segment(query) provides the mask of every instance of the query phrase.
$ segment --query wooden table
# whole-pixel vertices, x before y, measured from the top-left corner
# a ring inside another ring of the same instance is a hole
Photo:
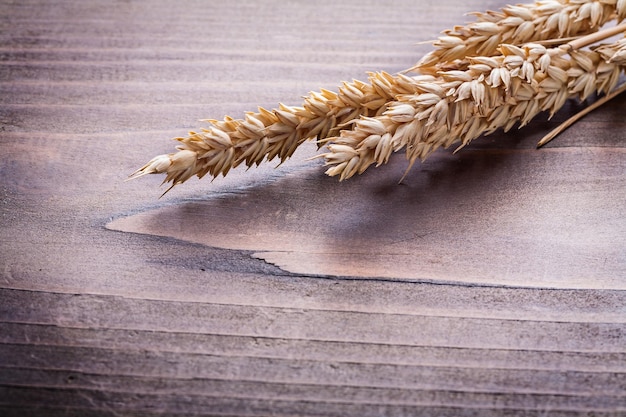
[[[430,47],[416,42],[435,38],[441,30],[469,20],[463,13],[502,7],[504,2],[442,0],[437,2],[313,1],[50,1],[5,2],[0,8],[0,412],[2,416],[107,416],[204,415],[227,416],[571,416],[576,415],[617,416],[626,414],[626,247],[625,96],[586,117],[544,149],[535,150],[537,139],[585,105],[572,102],[550,122],[543,114],[527,128],[480,139],[461,152],[442,151],[413,169],[401,185],[396,184],[408,165],[401,154],[389,164],[342,183],[325,176],[314,145],[308,143],[278,170],[272,163],[247,171],[241,168],[213,182],[193,179],[159,199],[161,178],[154,176],[126,183],[123,179],[153,156],[173,150],[172,138],[203,126],[199,119],[242,115],[258,106],[297,105],[308,91],[337,87],[342,80],[364,79],[368,70],[397,72],[413,65]]]

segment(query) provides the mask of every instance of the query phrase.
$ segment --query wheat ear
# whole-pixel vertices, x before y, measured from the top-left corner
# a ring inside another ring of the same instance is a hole
[[[362,117],[350,131],[343,131],[328,147],[328,152],[322,155],[329,167],[326,173],[332,176],[338,175],[342,180],[363,172],[372,164],[380,165],[386,163],[392,153],[405,149],[411,166],[418,159],[424,159],[439,147],[448,147],[460,141],[460,148],[481,135],[491,133],[502,127],[506,132],[518,122],[523,126],[542,111],[549,111],[551,116],[571,97],[578,96],[581,100],[596,92],[608,92],[616,86],[623,67],[617,57],[621,55],[621,42],[603,46],[603,52],[583,50],[585,40],[581,39],[557,48],[548,49],[538,44],[527,44],[522,47],[501,44],[502,56],[469,58],[469,68],[464,71],[447,71],[429,81],[415,81],[413,94],[399,96],[380,117]],[[625,24],[602,33],[607,37],[626,30]],[[600,36],[590,35],[595,43]]]
[[[171,182],[172,186],[168,190],[195,175],[201,178],[207,174],[213,177],[227,174],[230,169],[244,163],[249,167],[277,157],[282,161],[289,157],[302,142],[308,139],[317,139],[319,144],[325,143],[328,137],[352,128],[352,122],[362,116],[371,117],[379,115],[387,109],[387,104],[395,100],[396,96],[413,92],[411,85],[418,81],[429,81],[428,76],[407,77],[400,74],[395,76],[381,72],[370,73],[369,84],[358,81],[346,83],[336,93],[326,90],[308,95],[301,107],[282,106],[272,110],[261,109],[246,114],[244,119],[235,119],[228,117],[221,121],[209,120],[210,126],[199,132],[190,132],[188,137],[175,138],[180,142],[175,153],[157,156],[131,175],[129,179],[140,177],[147,174],[166,173],[163,183]],[[486,29],[486,23],[500,24],[500,29],[530,37],[545,37],[545,33],[529,32],[527,21],[519,17],[549,10],[569,10],[560,16],[576,17],[577,23],[569,23],[569,33],[575,33],[572,27],[592,28],[607,20],[618,10],[623,10],[626,0],[604,0],[601,11],[596,4],[592,7],[582,7],[580,1],[558,8],[557,4],[570,4],[566,2],[539,1],[535,4],[510,6],[501,12],[478,13],[479,20],[476,24]],[[486,38],[471,24],[465,31],[474,35],[462,40],[468,44],[464,58],[483,50],[470,45]],[[437,66],[438,70],[460,70],[465,63],[440,61]],[[455,27],[456,32],[462,32],[461,27]],[[460,56],[456,50],[454,57]],[[431,68],[423,72],[432,72]]]
[[[208,173],[214,177],[227,174],[230,169],[244,162],[248,167],[261,163],[264,159],[271,160],[278,156],[282,162],[288,158],[304,140],[316,138],[320,141],[333,134],[347,123],[361,116],[373,116],[381,114],[386,104],[397,95],[411,92],[412,79],[406,76],[392,76],[384,72],[370,73],[368,83],[355,80],[350,83],[344,83],[337,93],[327,90],[310,93],[304,100],[302,107],[296,107],[281,105],[278,109],[268,110],[260,108],[258,112],[248,112],[243,120],[226,117],[223,121],[207,120],[211,126],[199,132],[190,132],[188,137],[175,138],[180,142],[175,153],[157,156],[131,175],[129,179],[140,177],[147,174],[166,173],[164,183],[172,182],[172,187],[185,181],[195,175],[200,178]]]
[[[438,71],[442,64],[472,56],[489,56],[498,55],[500,44],[521,44],[559,38],[577,37],[597,31],[607,22],[616,18],[620,21],[626,17],[626,0],[616,0],[575,1],[571,0],[545,0],[530,4],[512,5],[503,8],[499,11],[488,11],[484,13],[470,13],[476,17],[476,21],[462,26],[456,26],[452,29],[444,31],[444,35],[433,43],[435,49],[423,57],[412,69],[423,73]]]

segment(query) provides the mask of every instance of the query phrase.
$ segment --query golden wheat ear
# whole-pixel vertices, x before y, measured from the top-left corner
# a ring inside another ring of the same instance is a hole
[[[419,73],[412,76],[379,72],[369,73],[368,82],[355,81],[342,84],[337,93],[327,90],[310,93],[300,107],[282,105],[272,110],[261,109],[248,113],[241,119],[208,120],[209,127],[180,138],[177,153],[157,156],[131,175],[129,179],[139,178],[147,174],[167,174],[164,183],[181,184],[194,175],[201,178],[208,174],[214,178],[241,164],[251,167],[275,158],[285,161],[305,140],[316,140],[318,145],[328,145],[330,152],[323,155],[332,166],[327,172],[343,179],[364,171],[368,165],[386,163],[389,153],[406,148],[411,165],[418,159],[423,159],[439,146],[448,147],[461,136],[463,146],[477,134],[491,132],[502,125],[506,131],[518,120],[525,124],[539,108],[555,108],[568,97],[563,88],[559,95],[549,95],[552,102],[539,104],[529,99],[516,104],[514,110],[506,100],[500,100],[500,106],[490,114],[487,126],[483,126],[484,116],[468,120],[470,111],[463,105],[451,105],[446,97],[456,94],[455,100],[461,102],[471,95],[479,108],[485,108],[481,102],[497,103],[499,98],[494,95],[500,85],[509,85],[511,74],[502,67],[491,71],[490,67],[504,55],[516,55],[502,50],[516,48],[515,43],[543,40],[554,41],[554,37],[575,36],[596,31],[606,22],[626,17],[626,0],[602,0],[568,2],[553,0],[542,0],[532,4],[508,6],[497,12],[474,13],[476,22],[448,30],[435,44],[435,50],[423,58],[414,69]],[[369,119],[379,117],[393,131],[378,135],[365,135]],[[474,79],[456,79],[462,74],[469,77],[468,68],[477,73],[490,71],[487,84]],[[518,69],[530,80],[531,63],[527,62]],[[530,94],[527,87],[521,86],[514,99]],[[424,142],[412,140],[418,129],[428,140]],[[411,118],[424,122],[424,126],[405,120]],[[357,156],[342,146],[358,149]],[[420,108],[423,104],[434,101],[432,107]],[[582,94],[586,94],[591,84],[585,80],[587,88]],[[411,103],[404,98],[416,96]],[[414,114],[412,107],[422,109]],[[356,128],[360,134],[349,133]],[[402,124],[397,130],[393,123]],[[610,78],[604,82],[613,85]]]
[[[424,160],[436,149],[459,143],[458,150],[479,136],[501,129],[508,130],[518,123],[523,127],[541,112],[546,111],[552,115],[562,107],[567,99],[576,97],[583,100],[595,92],[608,93],[614,89],[624,68],[624,40],[590,50],[581,50],[587,46],[626,31],[626,23],[616,27],[582,37],[556,48],[549,48],[533,43],[519,47],[512,45],[501,45],[501,56],[471,58],[467,71],[443,71],[438,79],[416,83],[414,93],[399,96],[382,115],[374,118],[361,118],[350,131],[344,131],[333,141],[324,157],[328,167],[327,174],[343,180],[364,172],[372,164],[380,165],[388,162],[392,152],[405,151],[411,167],[417,159]]]
[[[178,138],[177,153],[157,156],[132,174],[129,179],[139,178],[148,174],[166,174],[165,183],[170,182],[177,184],[184,182],[194,175],[200,178],[208,174],[214,178],[221,174],[226,175],[229,170],[241,164],[251,167],[278,157],[281,162],[290,157],[301,143],[307,140],[316,140],[321,147],[325,139],[343,129],[360,116],[373,116],[381,114],[386,108],[386,103],[397,95],[412,92],[412,80],[408,77],[393,76],[385,72],[369,73],[369,82],[354,81],[343,83],[337,93],[323,89],[319,92],[313,92],[304,98],[303,105],[299,107],[283,105],[271,110],[261,108],[256,112],[248,112],[242,120],[226,117],[223,121],[209,120],[210,126],[198,132],[190,132],[187,137]]]
[[[501,44],[521,45],[526,43],[580,37],[597,31],[608,22],[616,19],[620,21],[626,18],[626,0],[563,1],[549,0],[527,4],[509,5],[499,11],[477,12],[470,14],[477,18],[475,22],[445,30],[440,38],[433,42],[434,50],[424,56],[411,70],[419,72],[436,72],[448,63],[452,61],[472,56],[490,56],[499,55],[499,48]]]

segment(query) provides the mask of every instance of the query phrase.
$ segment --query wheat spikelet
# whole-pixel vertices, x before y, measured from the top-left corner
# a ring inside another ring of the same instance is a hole
[[[626,37],[612,44],[606,45],[601,45],[594,49],[602,56],[602,58],[606,61],[610,63],[614,63],[620,65],[626,65]]]
[[[373,118],[382,115],[392,103],[396,119],[402,117],[401,97],[413,94],[420,89],[442,88],[436,81],[440,77],[437,73],[443,71],[449,74],[462,72],[468,68],[468,59],[481,60],[473,55],[486,51],[487,46],[477,46],[481,40],[486,44],[492,44],[496,38],[485,38],[488,26],[502,30],[497,39],[543,39],[553,32],[529,32],[528,18],[535,16],[532,20],[535,29],[541,24],[551,27],[547,22],[555,18],[546,17],[547,11],[559,11],[562,20],[558,35],[590,31],[612,18],[623,18],[626,0],[579,1],[565,1],[547,0],[528,5],[509,6],[501,12],[477,13],[478,21],[464,29],[457,27],[447,34],[453,34],[465,44],[462,55],[457,48],[454,53],[440,57],[435,69],[424,64],[420,69],[424,74],[411,76],[400,74],[393,76],[384,72],[370,73],[368,82],[355,81],[343,84],[337,93],[326,90],[310,93],[301,107],[281,105],[276,109],[270,110],[259,108],[257,112],[248,112],[243,119],[206,120],[211,124],[199,132],[190,132],[188,136],[178,138],[177,152],[157,156],[129,177],[136,178],[147,174],[166,173],[165,183],[173,183],[168,190],[195,175],[201,178],[208,174],[213,177],[227,174],[230,169],[243,163],[249,167],[277,157],[282,161],[288,158],[302,142],[308,139],[316,139],[319,145],[335,140],[332,136],[352,129],[354,125],[362,127],[365,121],[356,122],[360,117]],[[359,135],[342,135],[332,149],[340,145],[358,149]],[[329,164],[334,159],[332,150],[327,156]],[[441,90],[421,92],[441,95]],[[443,44],[434,53],[445,50]],[[386,142],[389,138],[383,135]]]
[[[472,56],[488,56],[499,55],[499,44],[513,44],[517,45],[544,40],[573,37],[588,34],[596,31],[609,21],[616,18],[620,21],[626,17],[626,0],[605,0],[585,1],[563,0],[545,0],[530,4],[513,5],[502,8],[499,12],[471,13],[476,17],[476,21],[463,26],[456,26],[452,29],[444,31],[444,35],[432,44],[436,48],[423,57],[413,69],[422,72],[437,72],[442,64]]]
[[[363,172],[372,164],[380,165],[386,163],[392,153],[405,149],[411,166],[417,159],[424,159],[439,147],[448,147],[457,142],[463,147],[478,136],[491,133],[500,128],[506,131],[519,122],[522,127],[543,110],[553,115],[571,96],[583,99],[596,92],[609,92],[617,84],[622,67],[624,43],[620,42],[600,48],[602,52],[585,50],[574,50],[570,47],[548,48],[538,44],[527,44],[522,47],[501,44],[501,56],[469,58],[469,68],[464,71],[446,71],[428,81],[415,81],[413,94],[398,96],[381,116],[361,118],[351,130],[345,131],[328,146],[329,153],[321,155],[331,167],[325,172],[332,176],[339,175],[341,180]]]

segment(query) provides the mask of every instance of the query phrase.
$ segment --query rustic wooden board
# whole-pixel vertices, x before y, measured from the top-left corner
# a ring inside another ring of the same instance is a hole
[[[171,138],[202,126],[198,119],[240,115],[261,105],[296,104],[310,89],[335,88],[340,81],[364,77],[367,70],[399,71],[412,65],[429,47],[416,42],[434,38],[440,30],[466,20],[465,12],[502,7],[499,1],[378,2],[370,1],[165,2],[61,0],[43,3],[30,0],[1,4],[0,18],[0,416],[161,415],[252,416],[503,416],[617,416],[626,414],[626,186],[624,96],[589,115],[543,150],[534,150],[536,140],[583,105],[572,102],[550,122],[544,116],[525,129],[483,138],[460,153],[442,152],[413,169],[402,185],[396,184],[407,165],[401,155],[385,166],[341,184],[325,175],[310,143],[276,171],[272,163],[247,171],[239,169],[213,182],[192,180],[158,200],[160,177],[124,182],[125,177],[152,156],[172,150]]]
[[[615,196],[615,188],[625,186],[623,179],[625,154],[615,149],[590,147],[542,150],[468,150],[459,156],[441,152],[398,186],[405,163],[395,160],[392,169],[379,169],[345,184],[333,184],[334,179],[319,181],[319,166],[239,193],[166,207],[116,220],[107,226],[113,229],[166,236],[223,248],[254,251],[256,256],[293,273],[378,278],[449,281],[495,285],[564,288],[603,288],[626,289],[625,272],[626,229],[621,212],[626,200],[623,195]],[[602,164],[603,176],[588,176]],[[334,192],[326,193],[325,186],[335,187]]]

